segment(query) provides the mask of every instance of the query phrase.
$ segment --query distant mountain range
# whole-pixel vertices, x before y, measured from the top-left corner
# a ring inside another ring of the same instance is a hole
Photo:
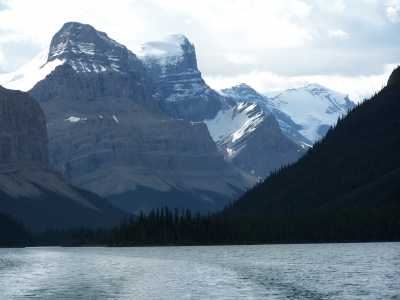
[[[133,52],[89,25],[71,22],[65,24],[54,36],[49,47],[39,54],[36,58],[16,72],[0,75],[0,84],[7,88],[25,90],[38,101],[45,114],[49,144],[49,162],[65,176],[80,186],[106,197],[115,205],[130,212],[148,211],[156,206],[187,208],[203,212],[221,209],[260,179],[284,165],[294,162],[302,156],[310,145],[322,137],[339,116],[344,114],[355,105],[344,95],[313,84],[301,89],[286,91],[271,99],[244,84],[217,93],[204,82],[198,69],[194,45],[181,34],[170,34],[161,39],[143,44]]]
[[[258,104],[264,112],[275,116],[283,133],[287,136],[302,143],[310,145],[324,136],[329,128],[336,122],[338,118],[347,114],[347,112],[355,107],[355,103],[350,100],[347,95],[339,93],[324,87],[317,84],[313,84],[297,89],[291,89],[280,92],[273,97],[268,97],[257,92],[249,86],[245,84],[244,84],[221,90],[222,93],[229,96],[238,102],[249,102]]]

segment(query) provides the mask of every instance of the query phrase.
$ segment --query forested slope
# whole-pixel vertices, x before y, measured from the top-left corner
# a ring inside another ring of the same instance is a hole
[[[374,210],[389,206],[398,207],[400,200],[400,68],[398,67],[391,75],[386,86],[378,93],[355,108],[343,119],[339,119],[335,127],[330,129],[324,139],[318,142],[298,161],[293,165],[285,167],[271,175],[251,189],[222,213],[226,216],[256,216],[260,217],[302,213],[309,213],[313,211],[325,211],[329,212],[367,208]]]

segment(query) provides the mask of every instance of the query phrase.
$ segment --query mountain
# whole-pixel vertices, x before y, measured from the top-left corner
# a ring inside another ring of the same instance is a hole
[[[36,231],[48,228],[64,228],[74,226],[109,226],[116,225],[125,214],[112,206],[107,200],[79,188],[64,177],[59,172],[49,165],[48,158],[48,144],[45,120],[42,110],[35,100],[27,93],[16,91],[8,90],[0,86],[0,205],[0,210],[9,213],[15,218],[21,221],[27,226]]]
[[[248,102],[257,103],[263,111],[276,117],[282,131],[285,135],[302,143],[310,145],[323,137],[331,126],[342,116],[355,107],[355,104],[345,95],[316,84],[312,84],[298,89],[290,89],[279,93],[273,97],[268,97],[257,92],[246,84],[242,84],[220,91],[229,96],[238,102]]]
[[[244,104],[235,102],[235,98],[230,95],[216,92],[205,83],[197,66],[195,48],[185,36],[178,34],[169,34],[164,37],[141,45],[135,52],[138,58],[142,61],[150,76],[152,84],[150,88],[159,105],[170,117],[187,119],[197,122],[201,121],[206,124],[211,135],[219,150],[228,162],[244,174],[260,178],[264,178],[272,171],[283,165],[296,161],[305,151],[306,147],[285,138],[281,133],[274,117],[268,116],[261,112],[257,105]]]
[[[400,210],[400,150],[400,67],[397,67],[391,75],[386,86],[378,93],[353,109],[344,117],[339,119],[335,127],[329,130],[323,139],[319,141],[301,158],[291,166],[285,167],[270,176],[245,194],[228,209],[224,213],[228,215],[245,216],[274,216],[279,215],[292,216],[302,213],[313,214],[314,220],[317,224],[323,215],[331,217],[333,213],[340,214],[342,222],[348,223],[352,216],[364,219],[373,224],[392,226],[399,220]],[[389,211],[391,217],[387,220]],[[325,212],[322,215],[317,212]]]
[[[145,68],[147,69],[152,82],[150,89],[164,112],[174,119],[187,119],[196,122],[214,118],[220,109],[234,104],[231,99],[227,99],[222,97],[205,83],[201,76],[201,72],[198,70],[195,49],[194,45],[184,36],[180,34],[168,34],[162,38],[142,44],[134,51],[137,57],[142,61]]]
[[[117,206],[131,212],[148,211],[155,206],[167,205],[171,207],[187,208],[204,212],[220,209],[252,184],[232,168],[218,151],[205,124],[172,119],[160,107],[160,102],[151,89],[159,84],[138,57],[125,47],[89,25],[71,22],[65,24],[54,36],[47,54],[40,54],[32,63],[13,74],[1,75],[0,80],[7,86],[25,86],[43,109],[46,118],[49,141],[49,151],[50,163],[78,185],[106,197]],[[35,84],[31,78],[40,73]]]
[[[225,159],[243,172],[262,179],[269,175],[271,171],[278,170],[281,166],[294,162],[304,154],[308,147],[294,141],[283,135],[276,119],[273,115],[268,115],[260,109],[257,104],[249,102],[248,103],[240,102],[235,105],[227,109],[220,110],[215,118],[203,121],[205,122],[213,139],[216,143],[220,152],[224,155]]]

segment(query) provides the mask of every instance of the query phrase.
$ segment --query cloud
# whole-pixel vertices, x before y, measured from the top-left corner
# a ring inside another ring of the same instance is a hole
[[[7,4],[6,2],[8,1],[0,0],[0,11],[4,11],[5,10],[10,9],[10,8]]]
[[[348,39],[348,34],[343,31],[339,29],[337,30],[330,30],[328,31],[329,35],[329,37],[337,37],[343,39]]]
[[[344,9],[346,8],[343,2],[343,0],[335,0],[334,2],[333,0],[333,5],[335,9],[335,10],[340,11],[346,10]]]
[[[23,1],[19,0],[0,0],[0,4],[8,5],[6,10],[0,10],[0,43],[2,59],[0,63],[0,73],[16,70],[34,57],[43,49],[49,45],[52,37],[65,22],[74,21],[92,25],[129,49],[134,49],[138,45],[163,36],[169,32],[176,32],[184,35],[195,45],[199,69],[206,78],[231,81],[237,78],[245,78],[240,81],[264,90],[283,87],[292,78],[304,78],[317,75],[320,80],[334,76],[342,78],[374,78],[379,81],[378,77],[384,65],[399,63],[399,43],[398,0],[354,0],[350,1],[302,0],[284,0],[280,1],[248,0],[119,0],[115,6],[105,1],[83,0],[57,0],[57,6],[50,0]],[[271,73],[279,79],[266,81],[257,76]]]
[[[241,65],[244,64],[249,64],[253,62],[253,60],[251,56],[245,55],[227,54],[226,56],[228,61],[233,63]]]
[[[305,3],[301,1],[297,1],[297,0],[291,2],[291,9],[292,13],[302,18],[307,16],[308,15],[309,15],[311,8],[311,6],[310,6]]]
[[[237,85],[243,82],[247,83],[251,82],[250,86],[260,93],[271,91],[302,87],[312,83],[316,83],[336,91],[349,95],[349,99],[357,103],[369,98],[376,92],[386,85],[389,76],[397,64],[385,65],[385,67],[379,75],[364,76],[362,75],[353,77],[334,75],[322,76],[318,75],[312,76],[280,76],[270,72],[263,72],[253,71],[243,75],[228,77],[205,77],[206,83],[216,90],[227,88]]]
[[[6,70],[7,68],[3,52],[3,48],[1,44],[0,45],[0,74],[2,70]]]
[[[400,22],[400,0],[390,0],[386,2],[387,9],[386,7],[386,10],[387,16],[390,21],[394,23],[399,22]]]

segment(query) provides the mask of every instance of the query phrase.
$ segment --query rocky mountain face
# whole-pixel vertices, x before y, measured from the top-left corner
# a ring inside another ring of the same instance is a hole
[[[223,97],[209,87],[202,78],[201,74],[197,67],[197,60],[194,46],[185,36],[178,34],[169,34],[162,38],[141,45],[134,51],[137,56],[143,63],[149,74],[151,82],[150,89],[162,109],[171,117],[177,119],[188,119],[196,122],[214,118],[221,109],[235,105],[230,98]]]
[[[141,61],[130,51],[91,26],[78,23],[67,23],[53,38],[42,68],[57,61],[57,66],[42,80],[38,81],[29,92],[39,103],[45,113],[49,140],[49,151],[50,163],[70,179],[82,187],[108,197],[116,205],[132,212],[148,208],[145,203],[152,203],[155,197],[171,200],[158,202],[157,205],[177,206],[205,212],[221,208],[251,184],[230,166],[219,152],[209,133],[205,124],[191,122],[187,120],[172,120],[159,106],[159,101],[153,95],[154,91],[149,87],[155,87],[154,78]],[[30,77],[24,74],[19,80]],[[193,66],[188,59],[187,66]],[[177,196],[169,198],[168,193]]]
[[[280,92],[276,95],[268,97],[257,92],[246,84],[242,84],[220,91],[237,101],[257,103],[264,112],[275,116],[283,133],[287,136],[302,143],[310,145],[324,136],[329,128],[337,121],[338,117],[346,115],[348,111],[355,107],[355,104],[345,95],[316,84],[312,84],[298,89],[292,89]]]
[[[221,90],[221,93],[235,100],[236,102],[253,103],[257,104],[266,114],[275,116],[279,124],[279,126],[283,134],[295,140],[308,145],[314,143],[299,132],[302,127],[294,122],[291,117],[279,109],[274,102],[267,97],[258,93],[252,88],[246,84],[242,83],[242,84],[226,89]]]
[[[207,125],[210,132],[220,151],[224,156],[227,161],[245,173],[262,179],[269,175],[271,171],[278,169],[283,165],[294,162],[304,154],[308,147],[294,141],[283,135],[276,119],[273,115],[268,115],[260,109],[257,104],[249,102],[248,103],[240,102],[232,108],[220,111],[214,119],[204,121]]]
[[[28,93],[17,91],[8,90],[0,86],[0,209],[12,215],[34,230],[42,230],[48,227],[59,228],[74,226],[106,226],[115,225],[124,214],[113,207],[104,199],[90,193],[86,193],[78,188],[48,164],[48,144],[45,119],[43,112],[38,104]]]

